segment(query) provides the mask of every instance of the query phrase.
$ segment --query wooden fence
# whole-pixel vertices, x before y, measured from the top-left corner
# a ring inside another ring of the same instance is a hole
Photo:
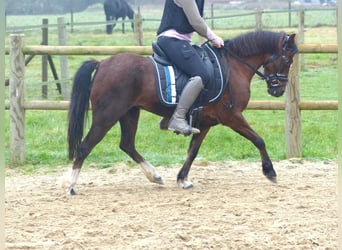
[[[40,110],[67,110],[69,105],[69,101],[24,101],[24,94],[25,63],[24,54],[31,55],[112,55],[124,52],[130,52],[145,55],[152,55],[152,50],[151,46],[56,46],[23,46],[23,37],[20,35],[11,35],[10,47],[8,52],[10,56],[10,100],[5,103],[5,107],[10,110],[10,131],[11,161],[15,164],[22,164],[25,159],[25,110],[31,109]],[[299,59],[296,55],[289,75],[289,83],[287,87],[285,102],[277,101],[251,101],[248,105],[247,109],[262,110],[285,110],[286,115],[285,119],[286,147],[286,158],[301,157],[301,123],[300,110],[338,110],[338,101],[300,101],[299,86]],[[300,44],[299,49],[300,53],[338,53],[338,48],[337,44]]]
[[[211,4],[209,9],[205,10],[208,14],[204,17],[212,29],[219,29],[217,20],[232,20],[243,17],[252,17],[251,20],[255,20],[249,24],[251,25],[243,24],[245,25],[236,25],[229,23],[229,29],[251,29],[276,28],[293,27],[296,23],[292,17],[301,16],[305,16],[305,13],[335,11],[337,16],[337,8],[311,8],[307,9],[303,7],[297,8],[292,8],[290,7],[286,10],[273,10],[255,9],[245,13],[239,14],[218,15],[215,11],[223,7],[216,4]],[[75,22],[74,14],[72,11],[66,25],[70,27],[70,32],[74,33],[74,27],[88,27],[102,25],[104,26],[108,24],[115,24],[130,23],[132,20],[122,20],[122,19],[106,21],[103,20],[83,22]],[[146,26],[153,26],[152,30],[157,30],[160,22],[160,18],[148,17],[149,15],[140,11],[140,6],[135,6],[136,12],[135,10],[134,22],[138,22],[142,25],[149,24]],[[6,33],[12,33],[22,31],[35,29],[54,28],[59,26],[59,24],[47,24],[35,25],[24,25],[6,26]],[[270,15],[278,16],[277,14],[281,15],[284,14],[288,14],[288,20],[280,24],[280,26],[274,26],[266,19]],[[326,23],[325,20],[322,20],[314,25],[332,26],[337,24]],[[162,12],[162,7],[160,7],[160,12]],[[298,22],[303,21],[299,18]],[[307,27],[310,23],[306,23]],[[138,32],[140,30],[134,30]]]

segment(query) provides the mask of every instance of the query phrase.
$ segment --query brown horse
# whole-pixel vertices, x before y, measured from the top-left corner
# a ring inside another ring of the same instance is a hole
[[[156,90],[156,83],[154,67],[151,58],[129,53],[122,53],[108,58],[100,62],[93,60],[84,62],[75,75],[69,113],[68,141],[69,145],[69,158],[74,161],[70,172],[62,184],[69,194],[75,194],[74,187],[76,183],[84,160],[110,129],[119,121],[121,128],[121,135],[120,148],[142,167],[143,172],[152,183],[164,184],[161,176],[156,172],[155,168],[138,153],[135,147],[135,137],[138,124],[140,108],[164,117],[163,122],[167,121],[173,114],[174,106],[167,106],[162,104]],[[294,56],[298,51],[295,41],[295,34],[289,35],[283,32],[257,31],[241,35],[231,40],[226,40],[223,48],[217,49],[222,73],[228,77],[226,86],[219,100],[204,106],[198,127],[201,133],[193,135],[188,149],[186,161],[178,173],[177,180],[179,186],[183,188],[189,188],[193,186],[188,177],[189,171],[203,140],[211,127],[220,124],[229,127],[253,143],[259,151],[261,156],[263,174],[270,180],[276,183],[276,174],[266,149],[264,141],[249,125],[242,114],[250,99],[250,84],[254,73],[266,80],[268,93],[277,97],[283,95],[288,81],[288,73]],[[91,127],[87,135],[83,138],[84,121],[89,105],[90,97],[93,112]],[[264,69],[264,74],[258,70],[262,65]],[[230,74],[226,71],[230,70]]]

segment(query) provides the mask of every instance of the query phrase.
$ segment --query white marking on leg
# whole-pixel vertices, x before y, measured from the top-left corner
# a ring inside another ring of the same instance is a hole
[[[186,179],[182,181],[178,181],[178,187],[184,189],[188,189],[193,188],[193,184],[190,180]]]
[[[193,188],[193,185],[191,181],[185,181],[183,184],[183,189],[188,189]]]
[[[140,165],[145,175],[151,182],[160,184],[164,184],[162,179],[160,175],[159,175],[155,169],[149,162],[145,161],[144,161],[140,163]]]
[[[68,195],[69,194],[75,194],[74,187],[76,185],[77,181],[80,171],[80,169],[74,169],[71,167],[64,178],[61,184],[62,188],[66,189]]]

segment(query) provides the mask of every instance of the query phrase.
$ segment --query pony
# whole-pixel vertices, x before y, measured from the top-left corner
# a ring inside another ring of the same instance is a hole
[[[119,18],[122,18],[122,33],[125,33],[125,18],[128,17],[131,21],[131,26],[133,30],[134,28],[133,20],[134,16],[134,12],[128,3],[124,0],[105,0],[104,3],[104,10],[107,22],[115,20],[114,24],[107,24],[106,27],[106,33],[111,35],[116,24],[116,22]]]
[[[92,150],[104,137],[109,130],[119,121],[121,129],[120,149],[130,156],[141,168],[148,180],[154,183],[163,184],[163,180],[153,165],[148,162],[135,148],[135,138],[137,130],[140,110],[142,109],[163,117],[160,128],[165,130],[165,125],[174,112],[175,106],[163,105],[157,92],[157,83],[155,69],[151,58],[133,53],[119,53],[101,61],[93,60],[84,61],[74,76],[71,100],[69,109],[68,144],[69,159],[73,161],[70,171],[62,183],[68,194],[76,194],[75,187],[83,162]],[[288,81],[288,73],[294,57],[298,50],[295,40],[295,34],[288,35],[284,32],[260,31],[255,31],[240,35],[230,40],[224,41],[224,46],[219,49],[215,49],[226,85],[220,97],[214,102],[203,106],[201,115],[198,122],[199,134],[193,134],[189,146],[186,159],[177,176],[177,183],[180,188],[188,189],[194,186],[188,176],[192,164],[204,139],[211,127],[220,124],[230,128],[251,142],[259,151],[261,158],[262,172],[271,182],[276,182],[276,173],[267,151],[265,142],[251,127],[242,114],[250,99],[250,87],[252,77],[256,74],[266,81],[267,90],[270,95],[278,97],[283,95]],[[83,139],[84,123],[89,107],[89,98],[92,106],[92,120],[90,129]],[[258,69],[263,66],[263,73]]]

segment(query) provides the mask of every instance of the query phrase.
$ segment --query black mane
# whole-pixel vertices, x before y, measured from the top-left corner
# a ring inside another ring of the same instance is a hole
[[[229,51],[234,52],[234,54],[240,57],[247,57],[252,56],[269,53],[277,53],[279,49],[279,40],[282,39],[282,40],[286,37],[286,33],[282,32],[262,31],[256,31],[254,32],[250,32],[236,37],[230,40],[226,40],[225,43],[224,48]]]

